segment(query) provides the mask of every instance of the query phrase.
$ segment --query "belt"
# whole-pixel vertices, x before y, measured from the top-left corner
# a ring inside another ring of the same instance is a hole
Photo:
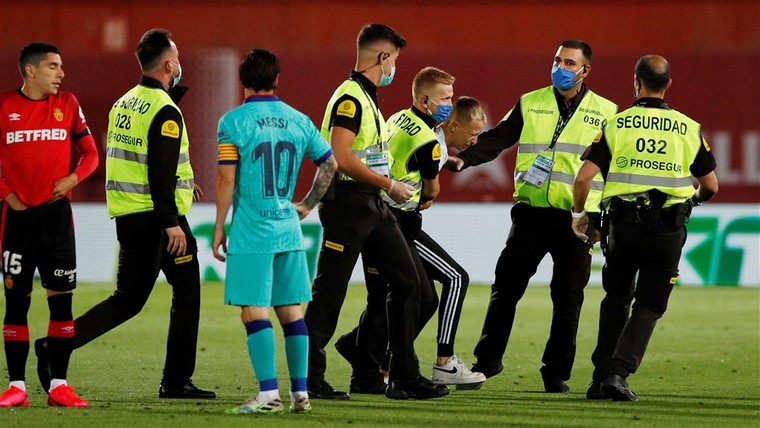
[[[338,192],[349,193],[367,193],[378,194],[380,189],[372,185],[355,181],[338,181],[335,183]]]
[[[629,202],[618,198],[614,198],[610,205],[609,211],[611,223],[624,224],[642,223],[654,229],[659,229],[663,226],[669,226],[680,227],[687,223],[691,212],[691,205],[688,203],[675,204],[667,208],[657,208],[649,206],[640,205],[635,202]]]

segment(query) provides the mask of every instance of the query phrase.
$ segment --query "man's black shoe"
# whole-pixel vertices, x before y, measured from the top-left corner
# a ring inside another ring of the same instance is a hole
[[[316,381],[307,380],[307,390],[309,398],[316,399],[348,400],[350,397],[348,393],[341,391],[337,391],[326,381],[324,379]]]
[[[450,391],[445,385],[438,385],[433,383],[429,380],[420,375],[415,378],[410,380],[393,380],[389,383],[385,392],[386,397],[392,399],[428,399],[440,397],[448,395]]]
[[[606,377],[602,382],[602,388],[603,392],[611,397],[613,401],[637,401],[638,399],[636,394],[629,389],[626,379],[619,375],[613,374]]]
[[[471,372],[479,372],[485,374],[486,378],[490,378],[495,376],[499,374],[504,370],[504,366],[501,362],[493,363],[485,363],[477,362],[472,365]]]
[[[216,399],[216,394],[212,391],[201,390],[194,385],[191,380],[188,380],[184,383],[175,385],[166,383],[162,381],[159,388],[158,397],[164,399]]]
[[[34,341],[35,354],[37,358],[37,375],[45,393],[49,392],[51,381],[50,366],[50,362],[46,338],[41,338]]]
[[[570,389],[563,379],[558,376],[545,367],[541,367],[543,368],[540,370],[545,390],[548,393],[569,393]]]
[[[341,337],[336,341],[334,345],[339,354],[347,361],[353,366],[355,360],[356,346],[354,342],[349,339],[353,339],[353,336],[347,335]]]
[[[383,375],[378,372],[376,376],[372,376],[357,378],[359,377],[352,377],[350,384],[350,393],[365,394],[377,394],[375,395],[385,394],[386,386]]]
[[[586,394],[586,398],[592,400],[607,400],[613,398],[604,392],[602,382],[600,381],[593,381],[589,387]]]

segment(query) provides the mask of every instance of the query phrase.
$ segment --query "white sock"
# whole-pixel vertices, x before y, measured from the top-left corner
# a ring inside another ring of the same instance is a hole
[[[67,381],[64,379],[51,379],[50,390],[57,388],[59,386],[63,385],[67,385]]]
[[[22,390],[26,392],[25,381],[11,381],[9,385],[9,389],[11,387],[15,387]]]
[[[264,391],[260,391],[259,396],[262,402],[267,403],[276,400],[280,400],[280,398],[279,391],[275,389],[275,390]]]
[[[308,398],[308,392],[306,391],[289,391],[289,395],[292,402],[294,399],[295,394],[297,394],[301,396],[306,396],[304,397]]]

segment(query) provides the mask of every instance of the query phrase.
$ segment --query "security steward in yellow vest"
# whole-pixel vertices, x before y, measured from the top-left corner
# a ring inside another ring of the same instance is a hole
[[[435,313],[439,301],[434,285],[427,275],[426,267],[414,243],[421,233],[422,220],[419,205],[434,198],[438,193],[437,180],[441,150],[434,131],[436,120],[413,105],[391,116],[387,122],[388,132],[392,136],[388,143],[392,155],[391,176],[413,188],[411,199],[397,203],[385,194],[384,198],[397,221],[409,248],[420,282],[420,307],[415,338]],[[379,262],[369,253],[363,252],[364,275],[368,293],[367,307],[361,316],[357,327],[337,340],[335,344],[336,349],[351,363],[352,369],[350,392],[371,394],[385,391],[383,377],[378,368],[386,370],[388,361],[384,361],[387,348],[387,321],[385,309],[387,282],[379,273],[376,267]],[[424,186],[424,182],[430,183],[436,179],[434,186]],[[436,244],[436,248],[441,249],[448,260],[452,258]],[[380,253],[377,258],[386,257]],[[427,240],[433,240],[425,234]]]
[[[591,244],[580,242],[568,228],[571,222],[572,186],[574,176],[581,164],[580,156],[597,135],[604,119],[616,113],[616,105],[589,90],[583,82],[590,72],[592,56],[591,47],[579,40],[567,40],[561,44],[555,55],[552,76],[553,85],[524,95],[498,126],[480,135],[478,144],[458,154],[465,168],[493,160],[501,151],[519,143],[516,160],[514,198],[516,202],[511,211],[512,224],[506,244],[497,262],[491,296],[480,339],[474,351],[477,361],[471,369],[491,377],[503,371],[502,360],[514,322],[516,308],[539,264],[548,252],[554,263],[550,286],[553,311],[550,334],[543,355],[541,373],[546,392],[568,393],[570,389],[564,381],[569,379],[575,356],[578,322],[584,296],[583,291],[589,279],[592,249]],[[586,207],[586,211],[598,213],[603,183],[600,175],[595,180],[592,194]]]
[[[406,40],[391,28],[381,24],[369,24],[361,29],[357,39],[357,62],[348,80],[338,87],[328,103],[322,125],[322,133],[332,146],[339,168],[338,177],[318,209],[323,229],[323,237],[313,289],[313,299],[307,307],[304,318],[309,330],[309,363],[307,389],[311,398],[347,399],[349,394],[335,390],[325,379],[326,364],[325,347],[334,334],[351,273],[361,251],[369,251],[380,256],[378,269],[389,282],[387,309],[388,317],[389,347],[392,354],[390,366],[390,381],[385,393],[391,399],[432,398],[448,394],[448,388],[440,388],[421,376],[413,344],[419,309],[419,280],[408,248],[394,217],[383,200],[380,191],[384,190],[394,201],[401,202],[409,199],[411,192],[407,186],[390,178],[386,128],[377,104],[377,86],[389,85],[395,73],[395,63],[401,48],[406,47]]]
[[[635,101],[632,107],[608,119],[600,140],[589,148],[575,182],[574,197],[573,230],[580,239],[588,239],[584,231],[587,220],[583,209],[591,182],[601,169],[605,179],[603,195],[610,220],[609,238],[602,278],[606,295],[601,303],[597,346],[592,356],[595,369],[587,398],[635,401],[637,397],[628,386],[626,378],[638,370],[657,321],[666,311],[669,296],[678,278],[678,266],[686,235],[685,227],[694,204],[699,204],[711,198],[719,188],[714,171],[716,164],[707,142],[702,138],[700,125],[680,112],[670,109],[664,100],[664,94],[671,82],[669,65],[663,56],[649,55],[641,58],[636,65],[634,80]],[[700,184],[695,193],[693,176]],[[632,298],[636,300],[631,311]]]
[[[176,104],[188,88],[176,86],[181,76],[178,51],[167,30],[148,30],[137,46],[136,53],[144,74],[138,84],[115,102],[109,114],[106,156],[106,196],[109,215],[115,218],[119,251],[116,292],[75,320],[75,347],[81,347],[141,312],[155,284],[159,271],[163,271],[173,291],[166,359],[159,391],[159,398],[215,398],[215,392],[198,389],[190,380],[195,369],[200,303],[200,279],[196,241],[185,217],[193,203],[194,195],[193,173],[189,160],[189,142],[183,117]]]
[[[427,273],[426,265],[418,251],[416,241],[420,238],[424,244],[435,244],[436,248],[442,250],[422,229],[422,218],[419,207],[436,197],[440,189],[437,179],[440,170],[441,148],[434,130],[437,120],[413,105],[408,109],[396,113],[388,120],[389,132],[396,137],[389,141],[390,150],[393,157],[391,175],[412,188],[414,193],[408,201],[398,203],[386,196],[385,199],[398,222],[412,254],[421,284],[420,291],[420,310],[416,332],[417,336],[437,310],[439,300],[433,283]],[[429,101],[422,101],[426,104],[434,104]],[[442,252],[450,259],[449,255]]]

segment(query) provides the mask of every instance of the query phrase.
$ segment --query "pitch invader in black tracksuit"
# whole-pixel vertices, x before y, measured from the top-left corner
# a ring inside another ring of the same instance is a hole
[[[475,143],[485,121],[485,114],[479,102],[470,96],[458,99],[449,118],[448,106],[453,92],[453,76],[429,66],[416,75],[413,87],[414,105],[409,109],[399,112],[389,119],[389,128],[396,131],[388,143],[394,159],[393,175],[419,190],[419,196],[402,205],[387,201],[398,219],[421,274],[422,283],[420,321],[418,325],[418,335],[438,308],[437,359],[432,365],[431,380],[436,383],[457,385],[460,389],[469,384],[470,389],[480,386],[486,380],[483,374],[470,371],[454,353],[454,341],[469,280],[467,272],[431,237],[422,229],[420,210],[431,206],[433,195],[438,193],[438,170],[447,163],[449,146],[461,150]],[[359,327],[336,341],[336,347],[352,364],[352,392],[373,393],[374,379],[378,377],[378,364],[383,352],[382,345],[384,315],[381,302],[384,297],[381,293],[375,293],[376,298],[368,300],[368,307],[362,315]],[[364,254],[365,279],[370,290],[383,290],[384,279],[373,267],[375,262],[370,255]],[[443,284],[439,309],[434,280]],[[445,119],[444,123],[433,129],[436,122]]]

